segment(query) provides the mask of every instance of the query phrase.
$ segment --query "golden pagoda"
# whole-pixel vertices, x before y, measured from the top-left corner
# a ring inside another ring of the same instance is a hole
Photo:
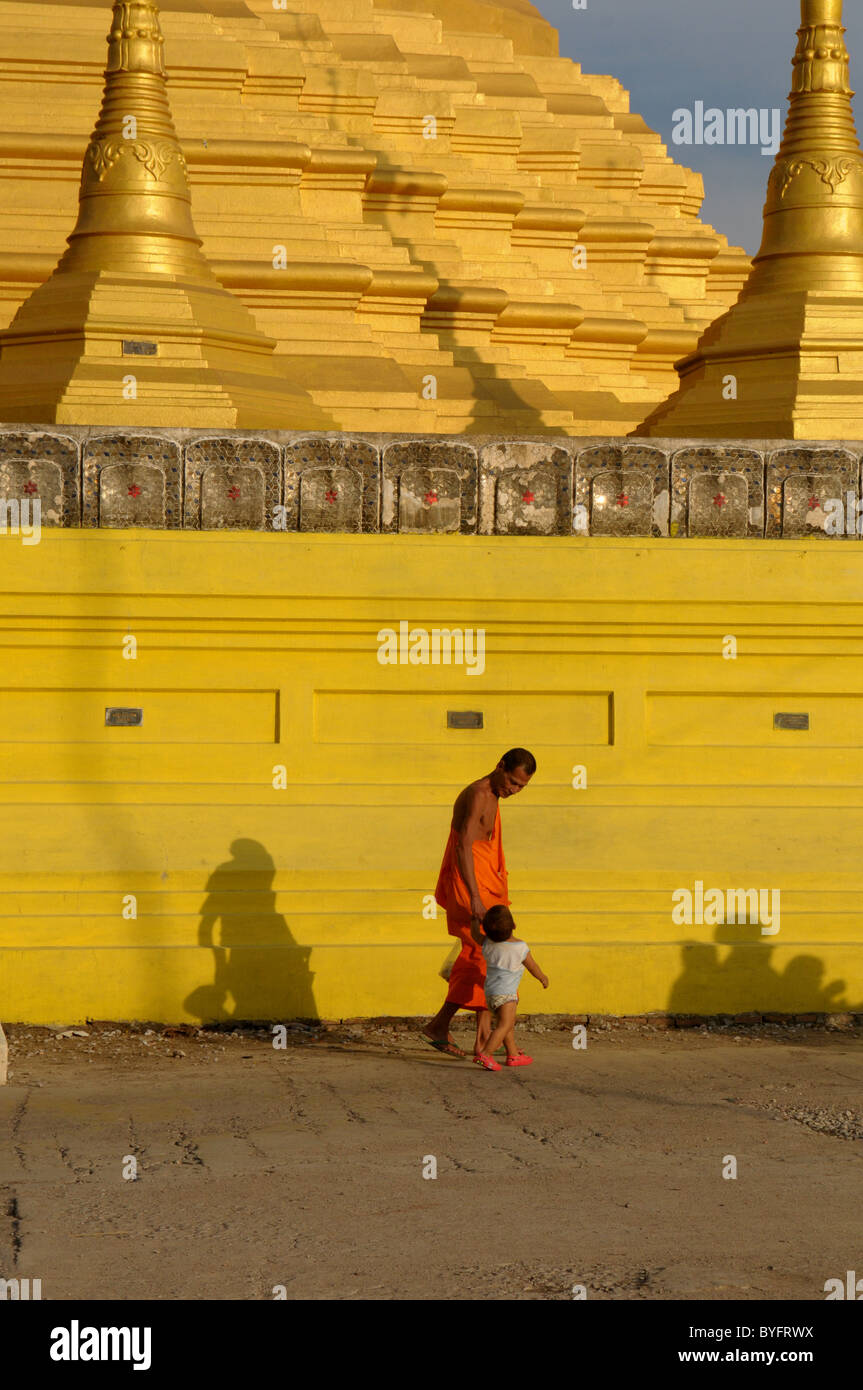
[[[768,181],[762,244],[737,303],[705,332],[695,352],[678,363],[680,390],[650,415],[637,435],[837,439],[863,436],[863,158],[852,113],[848,55],[842,23],[842,0],[802,0],[788,117],[782,143]]]
[[[291,424],[304,426],[290,389],[301,389],[338,430],[442,433],[616,435],[633,430],[676,386],[674,364],[734,301],[750,268],[747,256],[697,216],[704,196],[701,176],[673,162],[662,140],[631,108],[621,84],[558,55],[558,34],[525,0],[180,0],[161,6],[174,112],[204,254],[216,279],[250,311],[260,332],[273,339]],[[74,221],[80,171],[100,85],[107,0],[70,4],[57,0],[0,0],[0,330],[51,273]],[[107,188],[178,190],[184,171],[175,157],[157,179],[128,147],[104,175],[87,164],[87,230]],[[121,402],[111,420],[187,425],[201,423],[187,389],[166,389],[171,412],[147,415],[146,373],[163,371],[178,340],[161,337],[158,358],[137,356],[138,402]],[[126,263],[110,272],[126,314],[112,352],[125,340],[158,337],[130,313],[142,297],[119,288],[132,272]],[[6,395],[0,418],[53,417],[43,397]],[[82,394],[75,420],[107,424],[105,400]],[[48,332],[38,296],[14,328]],[[99,361],[112,393],[126,361]],[[188,284],[194,248],[186,221],[182,272]],[[70,344],[64,370],[89,373]],[[96,137],[121,138],[116,121]],[[13,372],[12,344],[4,352],[4,371]],[[253,423],[273,423],[263,403]],[[96,363],[92,333],[83,361]],[[129,103],[120,114],[146,115]]]
[[[169,108],[158,7],[147,0],[114,3],[102,107],[82,164],[78,219],[64,255],[47,281],[33,292],[0,337],[0,420],[41,422],[215,426],[324,427],[332,423],[302,390],[295,389],[273,366],[274,341],[260,333],[250,311],[218,282],[205,258],[193,224],[186,166]]]

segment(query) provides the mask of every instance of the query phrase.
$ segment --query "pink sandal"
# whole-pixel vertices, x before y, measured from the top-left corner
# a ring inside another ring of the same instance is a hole
[[[506,1065],[510,1067],[520,1066],[532,1064],[533,1058],[522,1052],[515,1056],[508,1056],[506,1060]]]
[[[476,1054],[473,1059],[475,1063],[490,1071],[497,1071],[501,1070],[500,1065],[491,1057],[486,1054]]]

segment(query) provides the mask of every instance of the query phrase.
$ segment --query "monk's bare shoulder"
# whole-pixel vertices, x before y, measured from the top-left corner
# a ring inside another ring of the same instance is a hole
[[[452,822],[455,829],[461,830],[469,819],[474,808],[476,797],[476,782],[463,789],[459,794],[454,804]]]
[[[478,818],[485,834],[490,833],[490,826],[493,826],[496,801],[487,776],[469,785],[459,795],[454,805],[453,816],[453,827],[460,832],[472,818]]]

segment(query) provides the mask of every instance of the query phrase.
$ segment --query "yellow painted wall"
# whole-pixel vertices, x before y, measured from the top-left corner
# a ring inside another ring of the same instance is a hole
[[[39,546],[0,536],[0,1017],[7,1021],[152,1020],[432,1013],[445,992],[437,972],[450,950],[444,921],[423,918],[423,898],[433,890],[455,793],[516,742],[534,750],[540,769],[529,788],[502,808],[517,925],[552,979],[547,992],[525,976],[523,1009],[607,1013],[838,1010],[863,1008],[863,739],[863,552],[854,542],[678,541],[91,531],[45,531]],[[405,619],[413,626],[484,628],[488,653],[481,677],[457,668],[379,665],[376,632]],[[780,889],[781,931],[764,937],[758,925],[674,925],[671,892],[699,881],[707,887]],[[104,728],[106,705],[143,706],[142,728]],[[483,731],[446,729],[447,709],[484,711]],[[810,732],[773,731],[775,711],[810,712]],[[586,765],[588,788],[572,789],[573,765]],[[122,658],[124,634],[137,637],[137,661]],[[125,894],[137,895],[137,921],[122,917]],[[287,765],[287,789],[272,788],[274,765]],[[737,637],[738,659],[722,658],[724,636]]]

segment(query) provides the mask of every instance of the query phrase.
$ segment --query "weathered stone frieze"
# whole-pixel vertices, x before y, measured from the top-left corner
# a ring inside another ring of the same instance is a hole
[[[629,439],[541,440],[290,433],[104,429],[0,428],[0,499],[40,499],[44,526],[57,527],[264,531],[298,533],[568,536],[619,539],[633,537],[773,539],[811,537],[859,539],[863,533],[861,470],[863,442],[831,443],[671,440],[641,444]]]

